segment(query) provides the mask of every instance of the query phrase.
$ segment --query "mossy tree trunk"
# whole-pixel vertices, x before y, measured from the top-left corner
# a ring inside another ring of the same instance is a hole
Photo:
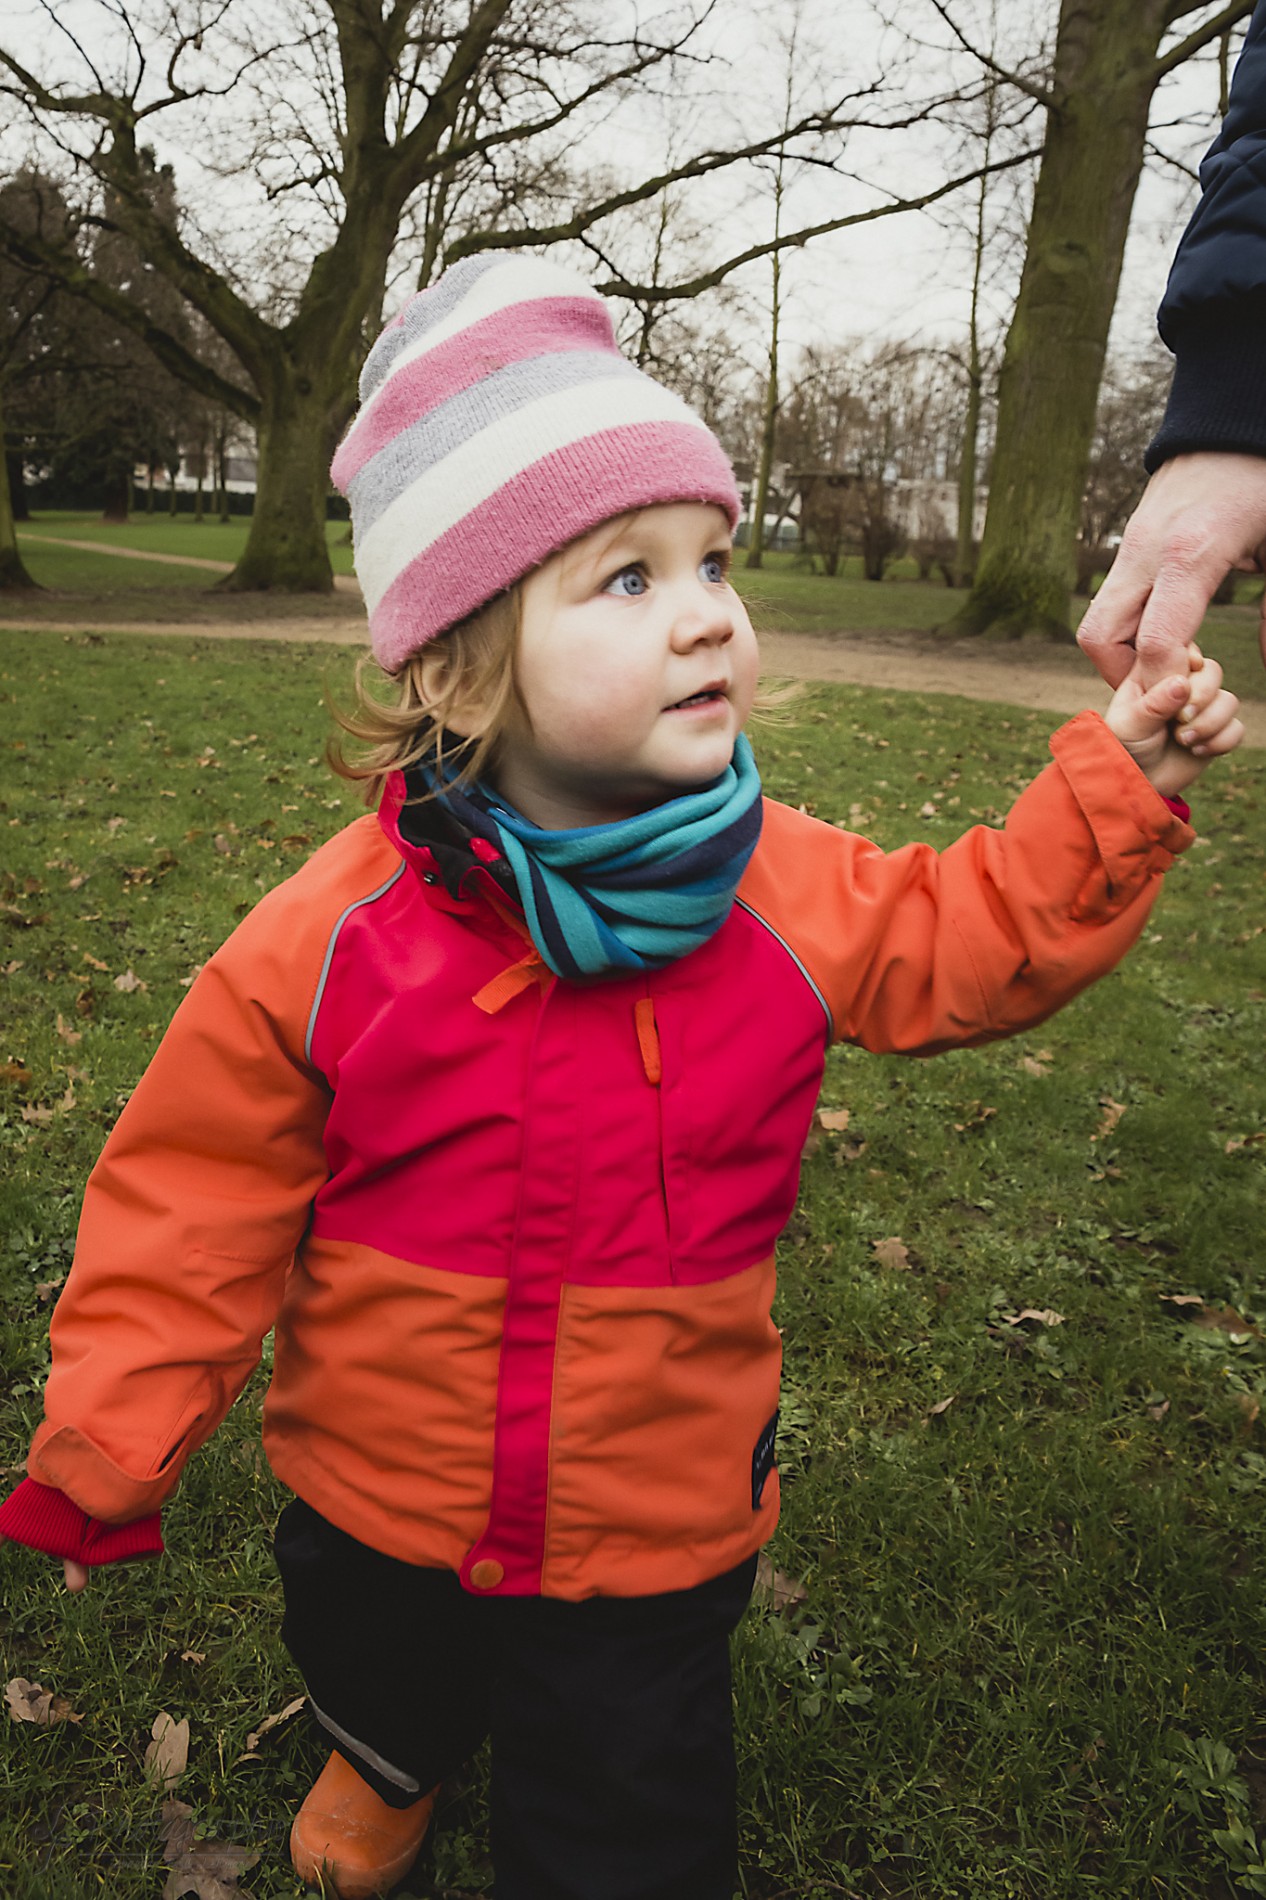
[[[33,590],[37,585],[25,567],[18,547],[12,503],[7,454],[0,454],[0,591]],[[3,412],[0,408],[0,444],[3,444]]]
[[[1014,637],[1032,629],[1070,640],[1069,613],[1079,519],[1099,387],[1133,202],[1144,156],[1151,101],[1160,77],[1251,10],[1251,4],[1228,8],[1161,56],[1158,51],[1166,31],[1196,7],[1177,0],[1062,0],[1052,83],[1047,99],[1047,128],[1029,228],[1023,272],[999,380],[997,432],[985,529],[972,592],[950,624],[951,632]]]

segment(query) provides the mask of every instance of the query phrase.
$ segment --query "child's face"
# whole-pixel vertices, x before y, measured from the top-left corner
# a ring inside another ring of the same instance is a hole
[[[746,611],[729,582],[730,538],[724,512],[711,504],[681,503],[653,506],[604,525],[572,544],[524,581],[516,677],[526,714],[503,736],[494,777],[501,795],[533,821],[551,829],[609,822],[651,807],[716,778],[727,766],[755,694],[758,666],[757,643]]]

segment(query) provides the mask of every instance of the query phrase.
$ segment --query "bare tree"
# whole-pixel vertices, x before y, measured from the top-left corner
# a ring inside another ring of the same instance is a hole
[[[1098,392],[1133,200],[1145,153],[1152,102],[1161,80],[1252,12],[1252,0],[1233,0],[1210,11],[1206,0],[1061,0],[1053,69],[1048,77],[1001,69],[986,50],[974,47],[952,0],[929,0],[959,45],[973,51],[983,66],[1039,101],[1045,111],[1046,136],[1029,227],[1024,267],[999,381],[998,420],[985,531],[973,590],[952,624],[954,632],[1017,634],[1036,628],[1069,639],[1068,612],[1082,494]]]
[[[230,0],[168,0],[151,29],[145,0],[97,0],[94,39],[77,38],[53,0],[29,0],[46,31],[10,30],[0,69],[39,136],[73,164],[87,215],[116,225],[230,348],[243,373],[229,377],[93,273],[75,246],[40,244],[0,222],[0,241],[27,266],[48,271],[138,332],[162,362],[203,395],[227,406],[257,431],[258,495],[248,543],[227,586],[326,590],[332,582],[323,529],[329,456],[354,402],[356,369],[379,318],[402,223],[410,211],[422,236],[421,276],[469,252],[581,240],[618,212],[688,179],[703,179],[856,125],[898,127],[874,83],[851,90],[823,75],[821,98],[795,121],[711,146],[701,126],[691,153],[652,176],[593,193],[567,156],[626,96],[694,55],[714,0],[684,0],[649,22],[631,4],[616,14],[599,0]],[[156,213],[139,142],[154,130],[204,146],[213,128],[230,208],[205,232],[188,212],[175,228]],[[601,288],[649,303],[696,295],[754,259],[845,225],[926,205],[965,182],[947,177],[911,199],[882,201],[745,248],[676,283],[644,285],[618,272]]]

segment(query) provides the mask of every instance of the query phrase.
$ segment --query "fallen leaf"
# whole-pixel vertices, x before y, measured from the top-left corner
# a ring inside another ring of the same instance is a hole
[[[94,1014],[95,1000],[90,987],[85,987],[78,992],[75,999],[76,1012],[85,1017],[90,1017]]]
[[[998,1111],[995,1106],[974,1102],[966,1105],[964,1112],[967,1117],[965,1121],[953,1123],[954,1132],[965,1132],[979,1128],[997,1116]]]
[[[1043,1077],[1048,1073],[1049,1064],[1036,1057],[1026,1055],[1020,1058],[1018,1066],[1027,1074],[1037,1077]]]
[[[1201,1307],[1204,1303],[1201,1296],[1178,1294],[1180,1295],[1159,1295],[1162,1302],[1172,1304],[1178,1307],[1196,1306]]]
[[[857,1160],[868,1151],[869,1143],[860,1139],[850,1138],[835,1146],[835,1158],[837,1165]]]
[[[20,1114],[21,1119],[24,1123],[36,1125],[44,1125],[52,1121],[53,1111],[50,1107],[34,1106],[25,1104],[21,1107]]]
[[[136,976],[133,970],[129,967],[126,971],[113,979],[113,986],[117,991],[130,994],[148,989],[148,985]]]
[[[944,1415],[956,1401],[956,1394],[939,1401],[931,1407],[925,1416],[929,1419]]]
[[[23,960],[10,960],[0,968],[0,973],[7,977],[13,975],[24,966]]]
[[[120,816],[116,816],[106,821],[105,828],[110,834],[115,834],[127,822],[125,818]]]
[[[1240,1137],[1232,1137],[1226,1141],[1224,1152],[1229,1155],[1242,1150],[1247,1147],[1259,1145],[1266,1142],[1266,1131],[1260,1131]]]
[[[890,1237],[885,1239],[872,1243],[876,1263],[883,1267],[898,1270],[909,1270],[911,1263],[910,1250],[899,1237]]]
[[[850,1111],[847,1107],[839,1110],[825,1109],[819,1109],[817,1117],[820,1127],[829,1132],[841,1132],[848,1128],[850,1119]]]
[[[188,974],[179,980],[180,987],[190,988],[205,965],[202,962],[194,965]]]
[[[807,1601],[807,1591],[803,1584],[776,1570],[767,1552],[762,1550],[758,1559],[755,1588],[770,1596],[774,1610],[779,1611],[798,1607]]]
[[[0,1066],[0,1082],[14,1086],[28,1087],[33,1077],[23,1061],[18,1060],[7,1062]]]
[[[56,1019],[56,1033],[59,1039],[68,1046],[73,1047],[82,1041],[82,1033],[69,1027],[61,1013],[59,1012]]]
[[[1126,1111],[1126,1105],[1116,1102],[1110,1096],[1104,1096],[1099,1098],[1103,1115],[1096,1133],[1090,1138],[1093,1142],[1104,1138],[1114,1130]]]
[[[87,952],[83,954],[83,962],[99,972],[107,973],[109,969],[108,963],[99,960]]]
[[[64,1284],[66,1276],[63,1274],[54,1279],[35,1283],[34,1290],[38,1302],[42,1305],[47,1304],[53,1297],[59,1288]]]
[[[1228,1304],[1219,1309],[1202,1306],[1201,1311],[1193,1316],[1193,1323],[1198,1327],[1208,1330],[1216,1330],[1230,1334],[1260,1339],[1264,1336],[1257,1326],[1243,1317]]]
[[[80,890],[88,880],[88,874],[79,873],[68,880],[67,889],[73,892]]]
[[[74,1710],[67,1698],[44,1689],[40,1683],[17,1676],[6,1684],[5,1700],[13,1719],[41,1726],[51,1726],[66,1721],[78,1723],[85,1718]]]
[[[222,855],[234,855],[235,848],[225,833],[221,832],[215,834],[213,840],[213,846],[216,852]]]
[[[170,1797],[163,1805],[160,1824],[164,1860],[171,1869],[163,1890],[163,1900],[181,1900],[192,1893],[199,1900],[242,1900],[238,1877],[259,1861],[258,1851],[210,1839],[198,1840],[192,1808]]]
[[[248,1754],[254,1753],[262,1737],[275,1728],[287,1722],[303,1710],[306,1705],[306,1696],[301,1695],[291,1700],[282,1710],[267,1717],[261,1724],[259,1729],[248,1734],[245,1748]]]
[[[1035,1322],[1045,1327],[1052,1328],[1065,1323],[1064,1316],[1051,1309],[1042,1309],[1024,1308],[1014,1315],[1003,1314],[999,1316],[1009,1325],[1016,1326],[1028,1322]]]
[[[1238,1396],[1238,1404],[1243,1416],[1243,1430],[1250,1431],[1261,1415],[1261,1402],[1257,1396],[1248,1392],[1241,1392]]]
[[[170,1789],[179,1781],[187,1765],[189,1742],[189,1724],[187,1719],[177,1720],[166,1711],[160,1711],[154,1719],[151,1731],[152,1739],[145,1749],[144,1768],[146,1774],[160,1780],[165,1788]]]
[[[206,1662],[206,1653],[192,1650],[181,1652],[180,1660],[195,1665],[200,1665]]]
[[[57,1105],[60,1110],[67,1112],[73,1109],[76,1105],[76,1099],[72,1088],[68,1087],[63,1096]]]

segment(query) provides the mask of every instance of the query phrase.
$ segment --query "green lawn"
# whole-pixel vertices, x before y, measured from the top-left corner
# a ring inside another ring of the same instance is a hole
[[[1266,760],[1255,754],[1210,773],[1198,796],[1204,840],[1174,871],[1143,942],[1119,972],[1020,1042],[918,1062],[835,1054],[822,1099],[850,1121],[812,1136],[799,1208],[781,1249],[784,1517],[772,1556],[806,1600],[752,1612],[736,1652],[745,1895],[751,1900],[1225,1900],[1266,1886],[1266,1358],[1262,1218],[1266,1138]],[[6,752],[0,1082],[0,1460],[14,1478],[37,1413],[50,1303],[68,1263],[83,1176],[194,969],[259,895],[358,809],[322,766],[324,670],[345,681],[349,655],[297,645],[0,632]],[[191,1721],[190,1763],[178,1790],[206,1835],[260,1851],[243,1884],[259,1900],[295,1893],[284,1854],[287,1820],[322,1752],[294,1719],[246,1743],[299,1689],[278,1637],[268,1534],[282,1497],[257,1454],[258,1382],[190,1470],[165,1520],[170,1552],[160,1563],[100,1575],[72,1600],[45,1559],[0,1549],[0,1662],[65,1697],[82,1720],[47,1728],[7,1721],[0,1736],[0,1889],[8,1900],[148,1900],[160,1891],[159,1806],[140,1764],[158,1710]],[[892,845],[996,819],[1046,755],[1041,715],[950,700],[821,687],[754,740],[769,789]],[[407,1890],[419,1900],[488,1892],[482,1764],[446,1795],[433,1857]]]
[[[90,611],[100,625],[232,616],[265,626],[269,620],[315,617],[346,624],[350,641],[361,639],[364,613],[350,597],[245,595],[225,599],[206,570],[98,556],[53,545],[51,536],[232,562],[245,545],[249,522],[241,516],[223,524],[209,516],[200,526],[187,516],[136,515],[122,528],[85,513],[47,512],[20,530],[23,556],[34,579],[49,593],[0,601],[0,622],[61,621]],[[857,559],[846,560],[836,578],[813,572],[799,555],[770,553],[762,570],[747,571],[739,550],[733,576],[759,627],[873,639],[890,637],[939,643],[935,630],[950,617],[959,598],[939,581],[919,583],[913,562],[895,562],[883,583],[866,582]],[[1259,654],[1256,603],[1261,581],[1244,579],[1236,607],[1211,609],[1201,635],[1207,650],[1222,662],[1229,686],[1243,698],[1266,699],[1266,673]],[[1075,645],[1030,638],[1001,648],[1011,665],[1056,664],[1084,674],[1087,664]],[[326,524],[332,563],[337,573],[352,572],[352,552],[345,522]]]

